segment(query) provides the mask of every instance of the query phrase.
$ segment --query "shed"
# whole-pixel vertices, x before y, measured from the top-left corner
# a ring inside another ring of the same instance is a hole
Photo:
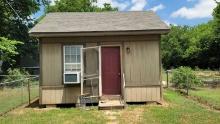
[[[35,26],[29,31],[30,35],[39,38],[40,48],[40,104],[50,105],[51,104],[61,104],[76,103],[78,97],[83,95],[96,96],[100,98],[104,96],[119,96],[126,102],[137,102],[160,101],[162,98],[161,73],[160,41],[161,35],[169,32],[169,28],[153,11],[138,11],[136,12],[63,12],[49,13]]]

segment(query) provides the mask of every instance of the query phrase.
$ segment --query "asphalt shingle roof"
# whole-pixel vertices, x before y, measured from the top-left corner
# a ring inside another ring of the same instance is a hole
[[[29,33],[54,33],[63,32],[61,33],[70,32],[95,32],[116,31],[138,31],[159,30],[165,30],[170,28],[153,12],[151,11],[136,11],[134,12],[62,12],[50,13],[45,16],[38,24],[29,31]]]

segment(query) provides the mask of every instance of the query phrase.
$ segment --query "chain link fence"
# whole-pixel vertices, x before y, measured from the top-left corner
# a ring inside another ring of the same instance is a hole
[[[13,109],[23,105],[26,104],[30,104],[32,100],[37,99],[39,95],[39,76],[37,75],[28,75],[24,77],[26,78],[20,78],[19,80],[19,77],[15,75],[9,75],[15,77],[16,80],[8,81],[4,79],[6,79],[8,75],[0,75],[0,115],[2,115]]]
[[[183,79],[179,79],[184,81],[184,86],[182,88],[178,88],[185,91],[184,92],[188,95],[189,95],[189,90],[191,89],[195,89],[199,87],[203,87],[218,88],[220,87],[220,71],[194,71],[195,76],[200,82],[199,84],[195,85],[194,79],[188,75],[184,74],[186,73],[178,72],[174,73],[177,74],[174,76],[178,78],[182,78]],[[174,82],[175,78],[174,80],[173,70],[167,70],[162,72],[162,83],[164,88],[168,88],[171,87],[176,88],[176,86],[175,85],[179,82]]]

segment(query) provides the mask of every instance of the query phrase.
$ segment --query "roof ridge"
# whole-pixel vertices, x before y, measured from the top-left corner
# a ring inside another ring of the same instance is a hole
[[[96,12],[50,12],[46,14],[50,14],[63,13],[156,13],[151,10],[146,10],[148,11],[110,11]]]

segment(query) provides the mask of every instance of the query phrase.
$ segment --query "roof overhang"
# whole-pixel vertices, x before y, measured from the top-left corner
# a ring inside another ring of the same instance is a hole
[[[113,36],[122,35],[143,35],[147,34],[145,35],[154,34],[165,34],[169,33],[170,29],[153,29],[151,30],[143,30],[139,31],[135,30],[129,31],[96,31],[80,32],[29,32],[29,35],[35,37],[41,38],[42,37],[66,37],[83,36],[110,36],[115,35]]]

